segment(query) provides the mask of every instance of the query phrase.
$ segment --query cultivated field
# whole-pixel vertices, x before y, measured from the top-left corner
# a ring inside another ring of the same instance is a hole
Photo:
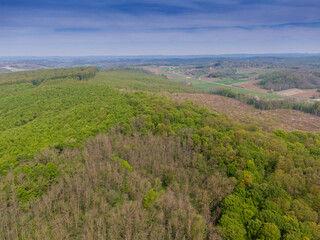
[[[188,74],[184,68],[180,67],[175,67],[161,66],[157,67],[153,66],[144,66],[143,69],[151,72],[155,74],[162,74],[166,75],[168,79],[178,82],[186,82],[191,83],[193,87],[202,91],[209,91],[213,89],[220,88],[227,88],[240,93],[256,96],[263,98],[274,99],[279,99],[284,98],[280,95],[276,94],[271,94],[266,90],[262,89],[254,84],[259,81],[254,78],[257,76],[257,72],[264,72],[268,70],[258,69],[253,69],[257,71],[254,75],[249,75],[247,79],[233,79],[229,77],[213,78],[207,78],[206,75],[202,75],[196,76]]]
[[[318,98],[320,97],[320,93],[316,91],[318,90],[316,89],[302,89],[292,88],[294,89],[290,89],[281,91],[278,91],[275,93],[280,95],[287,96],[292,96],[304,98]]]
[[[182,82],[186,84],[190,85],[199,90],[206,92],[219,88],[225,88],[230,89],[235,92],[247,95],[257,96],[261,98],[273,99],[294,98],[311,99],[320,100],[320,93],[315,89],[303,89],[293,88],[281,91],[272,92],[274,91],[261,88],[258,84],[262,79],[263,75],[280,71],[287,71],[292,68],[271,66],[271,67],[266,65],[255,67],[248,64],[243,66],[231,65],[226,63],[224,67],[218,66],[217,67],[190,65],[173,65],[169,66],[163,65],[164,66],[159,65],[143,66],[142,68],[156,74],[166,75],[168,79],[178,82]],[[216,73],[216,74],[211,77],[208,76],[212,73]]]
[[[235,86],[240,87],[251,90],[262,92],[269,92],[265,89],[263,89],[256,85],[260,80],[249,80],[251,81],[246,81],[235,83],[232,85]]]

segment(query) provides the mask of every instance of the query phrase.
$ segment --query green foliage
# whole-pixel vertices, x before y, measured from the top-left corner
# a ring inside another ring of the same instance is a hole
[[[120,154],[115,154],[115,155],[111,160],[111,162],[115,162],[119,164],[120,168],[121,171],[124,172],[128,170],[130,172],[132,172],[134,170],[132,166],[125,160],[120,158],[119,155]]]
[[[224,239],[230,240],[234,239],[245,240],[246,238],[246,234],[247,234],[246,230],[244,226],[241,222],[239,215],[234,213],[228,213],[230,214],[223,215],[220,220],[220,224],[221,228],[220,228],[222,236],[224,237]]]
[[[225,77],[231,75],[232,75],[232,73],[222,72],[214,72],[207,75],[208,78],[216,78]]]
[[[258,219],[251,219],[248,223],[247,228],[248,238],[251,239],[256,239],[259,235],[260,234],[263,223]]]
[[[205,240],[207,235],[207,226],[205,221],[202,217],[201,215],[197,215],[192,224],[191,229],[191,239],[198,240]]]
[[[281,234],[280,231],[276,225],[272,223],[266,223],[261,230],[260,237],[261,240],[279,240],[281,238]]]
[[[99,78],[84,82],[74,79],[53,79],[49,81],[44,81],[39,87],[26,83],[22,83],[15,85],[5,85],[0,90],[2,100],[0,104],[0,169],[0,173],[4,173],[21,160],[32,158],[33,154],[45,147],[54,146],[61,151],[66,148],[79,147],[84,140],[101,132],[107,131],[116,124],[121,124],[125,127],[120,131],[127,132],[133,131],[129,123],[134,116],[141,115],[146,116],[145,122],[139,123],[142,131],[157,131],[162,134],[172,130],[180,124],[190,124],[194,127],[200,124],[202,116],[191,123],[183,114],[178,121],[174,122],[169,130],[163,122],[165,117],[172,121],[170,117],[183,112],[167,103],[162,106],[168,110],[165,116],[162,112],[158,112],[157,106],[164,102],[160,98],[140,93],[123,93],[109,87],[110,81],[117,82],[117,77],[129,82],[130,76],[127,72],[119,71],[110,71],[103,79]],[[150,75],[141,75],[141,73],[130,73],[138,81],[143,77],[152,77],[144,79],[146,86],[153,86],[156,77],[160,83],[164,79]],[[168,89],[177,87],[178,84],[169,84]],[[52,74],[47,70],[47,75],[57,74],[54,69]],[[187,111],[195,107],[186,107]],[[76,72],[74,69],[71,73]],[[61,74],[65,73],[61,70]]]
[[[229,164],[228,163],[227,169],[227,173],[228,177],[232,177],[235,176],[235,172],[236,173],[238,169],[237,165],[238,165],[237,161],[235,161],[233,162]]]
[[[171,170],[167,171],[162,174],[162,184],[164,187],[168,187],[174,180],[174,172]]]
[[[133,171],[133,167],[131,166],[130,165],[126,160],[120,159],[120,164],[121,162],[122,169],[126,170]]]
[[[143,197],[143,201],[142,203],[144,208],[147,209],[148,209],[150,205],[154,203],[157,198],[158,195],[153,189],[152,187],[147,194]]]
[[[304,221],[313,222],[317,222],[318,220],[318,213],[313,210],[304,202],[300,199],[301,200],[293,200],[292,204],[292,208],[295,213],[295,214],[299,220]]]
[[[14,171],[16,187],[17,187],[17,197],[23,204],[31,199],[36,199],[40,197],[48,188],[52,184],[59,173],[57,167],[54,163],[48,162],[46,165],[40,164],[32,167],[27,165],[28,166],[19,167]]]

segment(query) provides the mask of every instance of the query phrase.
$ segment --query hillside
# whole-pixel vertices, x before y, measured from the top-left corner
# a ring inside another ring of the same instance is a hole
[[[263,88],[268,89],[272,89],[276,91],[279,91],[288,89],[293,88],[306,89],[319,88],[320,86],[320,78],[319,73],[315,71],[313,72],[309,70],[302,70],[290,71],[286,70],[288,71],[279,71],[268,74],[262,75],[259,77],[262,79],[259,83]]]
[[[213,112],[190,102],[177,102],[161,96],[173,93],[187,94],[195,91],[192,87],[173,82],[161,77],[134,71],[113,70],[100,72],[96,69],[87,77],[79,79],[79,74],[92,68],[44,70],[46,74],[39,83],[33,84],[33,79],[40,79],[44,72],[33,71],[25,74],[30,75],[27,79],[20,77],[23,72],[0,75],[0,79],[6,82],[0,89],[0,239],[212,239],[319,239],[320,187],[320,133],[296,131],[288,132],[281,130],[265,131],[255,124],[239,123],[218,112]]]
[[[182,91],[194,91],[189,87],[180,85],[152,75],[134,72],[112,71],[98,73],[96,78],[88,80],[80,80],[78,76],[84,72],[80,67],[75,69],[45,70],[39,70],[39,76],[36,71],[2,74],[0,78],[7,83],[0,88],[0,94],[1,98],[0,107],[0,152],[1,166],[5,165],[13,159],[19,159],[32,156],[36,152],[45,147],[65,145],[70,146],[76,146],[86,139],[108,129],[117,123],[121,124],[127,122],[141,111],[148,111],[137,104],[137,101],[143,102],[154,101],[152,96],[136,94],[126,95],[108,86],[115,86],[123,88],[130,82],[140,90],[177,92]],[[33,84],[34,79],[42,79],[39,84]],[[6,167],[1,167],[0,172],[5,171]],[[85,68],[86,72],[94,68]],[[16,76],[17,80],[9,81]],[[75,75],[67,76],[70,72]],[[25,78],[20,76],[30,76]]]

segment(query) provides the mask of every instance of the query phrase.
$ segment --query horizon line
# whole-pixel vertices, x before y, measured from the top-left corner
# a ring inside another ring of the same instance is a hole
[[[251,56],[249,55],[259,56],[268,55],[270,56],[275,55],[273,56],[280,55],[320,55],[320,52],[311,53],[309,52],[284,52],[282,53],[233,53],[211,54],[144,54],[122,55],[24,55],[4,56],[0,56],[0,58],[28,58],[26,57],[33,58],[40,58],[44,57],[47,58],[62,57],[66,57],[70,58],[75,57],[112,57],[116,58],[123,57],[176,57],[189,57],[208,56],[206,57],[215,56],[231,56],[246,55]]]

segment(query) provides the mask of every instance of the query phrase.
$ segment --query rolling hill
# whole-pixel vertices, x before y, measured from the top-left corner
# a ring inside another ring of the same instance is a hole
[[[181,85],[163,77],[130,70],[99,71],[95,68],[60,69],[1,74],[0,103],[0,239],[240,239],[319,239],[320,187],[320,133],[271,129],[263,130],[256,124],[240,123],[219,112],[213,112],[189,101],[177,101],[166,98],[168,94],[187,94],[198,92],[190,86]]]

